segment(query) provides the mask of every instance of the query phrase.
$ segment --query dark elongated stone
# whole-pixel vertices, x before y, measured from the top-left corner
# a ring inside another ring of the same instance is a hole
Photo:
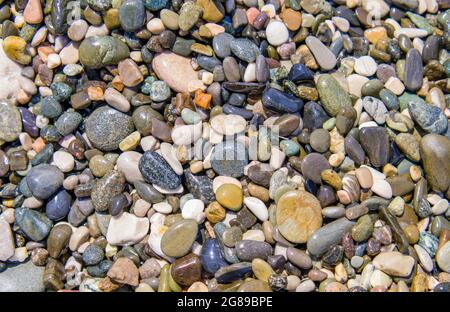
[[[69,11],[68,6],[68,2],[69,4],[70,0],[55,0],[52,2],[51,17],[52,25],[54,29],[57,34],[65,34],[67,30],[69,25],[68,24],[67,18]]]
[[[404,80],[406,88],[411,91],[415,91],[422,86],[423,78],[423,70],[422,57],[419,51],[413,48],[409,50],[406,56],[405,68],[404,73]]]
[[[349,135],[345,138],[344,142],[344,146],[346,154],[357,164],[360,165],[364,163],[365,155],[365,153],[359,142],[351,135]]]
[[[403,230],[397,220],[395,216],[391,213],[387,207],[383,207],[379,210],[380,218],[385,221],[388,226],[392,229],[393,235],[394,241],[395,241],[400,252],[405,253],[408,251],[409,242],[408,241],[405,235]]]
[[[215,277],[219,283],[227,284],[232,282],[243,278],[251,274],[252,270],[252,268],[251,263],[247,262],[240,262],[242,263],[238,263],[227,266],[220,269],[215,273]]]
[[[377,167],[381,167],[387,163],[388,163],[390,156],[390,149],[389,138],[386,129],[382,127],[365,127],[360,130],[360,141],[363,148],[367,154],[373,166]]]
[[[250,120],[253,116],[253,112],[243,108],[234,106],[229,104],[226,104],[222,106],[224,114],[229,114],[238,115],[240,116],[247,120]]]
[[[269,110],[284,113],[295,113],[300,111],[303,107],[303,101],[300,99],[290,94],[282,92],[273,88],[269,88],[264,91],[262,98],[262,102],[265,108]]]
[[[166,189],[174,189],[178,188],[181,184],[181,179],[174,171],[164,158],[159,154],[153,151],[146,151],[139,161],[139,169],[144,178],[148,182]]]
[[[243,93],[249,93],[247,94],[257,95],[262,93],[265,87],[265,84],[261,83],[249,82],[231,82],[227,81],[222,84],[223,87],[228,90],[232,92]]]
[[[36,125],[36,116],[29,111],[29,110],[24,107],[18,107],[18,109],[21,115],[22,121],[23,130],[26,132],[31,136],[35,138],[40,135],[39,134],[39,129]]]

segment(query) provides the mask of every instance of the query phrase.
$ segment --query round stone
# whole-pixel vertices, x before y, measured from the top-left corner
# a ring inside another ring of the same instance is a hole
[[[284,23],[279,21],[273,20],[268,25],[266,29],[266,36],[269,43],[274,46],[278,46],[286,42],[289,38],[289,32],[287,28]]]
[[[290,191],[281,196],[281,197],[278,201],[276,211],[276,216],[277,224],[281,234],[290,241],[296,243],[305,243],[314,231],[321,227],[322,223],[322,216],[320,203],[315,196],[305,191]]]
[[[124,139],[134,131],[134,125],[131,117],[107,106],[103,106],[95,110],[86,120],[86,134],[92,144],[97,148],[103,151],[111,151],[117,149],[121,141]]]
[[[228,183],[229,184],[224,184],[219,187],[216,191],[215,196],[216,194],[216,200],[224,207],[234,211],[238,211],[242,207],[243,199],[243,194],[242,189],[234,184]]]

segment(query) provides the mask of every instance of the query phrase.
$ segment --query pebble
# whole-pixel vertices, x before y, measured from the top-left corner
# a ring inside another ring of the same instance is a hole
[[[308,36],[305,41],[306,44],[311,51],[315,58],[317,62],[324,71],[328,71],[332,69],[336,66],[337,60],[335,56],[328,47],[327,47],[317,38],[313,36]]]
[[[197,222],[193,220],[187,219],[176,222],[171,225],[163,235],[161,241],[161,249],[166,256],[179,258],[186,255],[191,249],[197,235],[198,227]]]
[[[450,72],[447,49],[449,13],[447,1],[425,0],[355,0],[245,1],[87,0],[76,13],[69,0],[1,2],[0,76],[0,291],[152,292],[236,291],[241,292],[402,292],[449,291],[448,203],[450,180],[449,111],[447,107],[447,77]]]
[[[315,231],[321,227],[322,223],[321,207],[319,201],[314,196],[307,192],[291,191],[286,193],[278,200],[276,214],[277,224],[281,234],[290,241],[296,243],[305,243],[311,235]]]

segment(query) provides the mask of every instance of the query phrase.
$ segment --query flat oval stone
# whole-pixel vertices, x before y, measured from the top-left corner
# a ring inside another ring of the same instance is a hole
[[[14,215],[15,223],[26,236],[30,239],[37,242],[43,240],[49,234],[53,224],[51,220],[42,213],[35,210],[24,208],[16,208],[14,211]]]
[[[230,42],[230,48],[233,54],[237,56],[240,59],[248,63],[251,63],[255,61],[257,56],[261,54],[257,45],[248,39],[240,38],[236,39],[235,39]]]
[[[303,101],[299,98],[287,93],[285,93],[273,88],[267,88],[264,92],[262,98],[262,102],[265,108],[272,111],[286,113],[295,113],[300,111],[303,107]]]
[[[195,220],[186,219],[177,222],[170,226],[167,230],[163,235],[161,241],[161,249],[166,256],[179,258],[186,255],[190,251],[193,244],[197,236],[198,226]]]
[[[22,130],[22,120],[21,115],[17,107],[13,103],[6,99],[2,99],[4,100],[0,100],[0,140],[4,141],[9,142],[15,141],[18,137]]]
[[[204,243],[202,247],[200,257],[202,266],[205,271],[211,274],[215,274],[219,269],[228,265],[224,258],[223,253],[221,249],[218,241],[214,238],[208,238]]]
[[[129,55],[130,52],[128,46],[118,38],[110,36],[92,36],[94,37],[89,37],[83,40],[78,50],[81,64],[89,68],[100,68],[109,65],[117,65],[122,60],[126,59]]]
[[[171,52],[165,51],[166,52],[159,53],[155,55],[152,61],[152,67],[159,79],[164,81],[168,84],[170,88],[177,92],[188,93],[190,92],[189,85],[202,85],[202,82],[198,78],[197,72],[192,68],[190,59]]]
[[[328,74],[324,74],[319,76],[316,86],[319,93],[320,99],[326,112],[332,116],[336,116],[340,109],[345,106],[352,106],[352,103],[350,97],[346,91],[342,88],[338,81]]]
[[[423,137],[420,142],[420,152],[423,162],[427,181],[435,192],[444,192],[450,187],[450,162],[448,161],[450,158],[450,139],[447,137],[435,134],[428,134]]]
[[[332,246],[340,243],[342,239],[343,234],[351,229],[355,223],[351,221],[344,217],[327,224],[316,231],[310,236],[307,242],[307,249],[310,254],[314,256],[321,256]]]
[[[64,180],[64,176],[62,172],[55,166],[46,164],[42,164],[32,168],[28,173],[26,180],[28,186],[33,195],[34,196],[40,199],[46,199],[53,195],[62,185]]]
[[[423,68],[422,57],[419,51],[413,48],[409,50],[406,56],[406,59],[404,73],[404,80],[406,88],[411,91],[415,91],[422,86],[423,76]]]
[[[271,245],[266,242],[262,242],[251,240],[241,240],[235,244],[236,254],[241,261],[251,261],[257,258],[261,259],[266,260],[268,256],[272,255],[273,251]]]
[[[213,170],[220,175],[229,176],[237,178],[242,176],[244,173],[244,168],[248,163],[248,154],[246,149],[244,145],[237,141],[225,141],[215,146],[211,158],[211,163]]]
[[[162,188],[171,190],[176,189],[181,185],[181,179],[163,157],[159,154],[153,151],[146,151],[143,155],[139,161],[139,169],[142,175],[147,182],[154,184]]]
[[[320,203],[315,196],[305,191],[290,191],[282,195],[277,204],[276,215],[277,224],[281,234],[288,240],[295,243],[305,243],[314,231],[321,227],[322,223],[322,216]]]
[[[306,44],[311,51],[315,58],[317,62],[323,70],[327,71],[333,69],[336,65],[337,61],[336,57],[330,49],[326,46],[316,37],[312,36],[308,36],[305,41]]]
[[[131,117],[107,106],[103,106],[95,110],[86,120],[86,134],[91,143],[97,148],[103,151],[111,151],[117,149],[121,141],[124,139],[134,131],[134,125]]]

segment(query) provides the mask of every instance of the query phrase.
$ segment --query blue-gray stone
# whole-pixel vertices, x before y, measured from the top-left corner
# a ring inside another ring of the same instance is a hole
[[[126,31],[132,32],[136,31],[140,29],[144,26],[146,19],[146,11],[142,0],[124,0],[121,5],[119,9],[119,18],[122,28]]]
[[[43,282],[43,279],[45,267],[41,266],[35,266],[32,261],[28,261],[24,263],[14,264],[8,264],[6,271],[0,273],[0,292],[43,292],[45,289]]]
[[[267,110],[283,113],[295,113],[300,111],[303,107],[303,101],[299,98],[298,98],[291,94],[285,93],[273,88],[267,88],[264,92],[262,98],[262,102],[265,108],[269,109]]]
[[[216,238],[208,238],[204,243],[201,250],[200,259],[203,268],[206,272],[210,274],[214,274],[220,269],[227,266],[228,264],[224,259],[223,253],[218,242]]]
[[[190,193],[194,195],[194,197],[201,200],[206,204],[207,204],[215,200],[215,196],[213,191],[213,187],[212,180],[208,176],[204,175],[194,175],[188,168],[184,172],[184,177],[186,186]]]
[[[218,283],[223,284],[225,284],[233,282],[241,279],[250,275],[252,271],[252,268],[251,263],[247,262],[240,262],[242,263],[238,263],[227,266],[220,269],[215,273],[215,279],[216,277]]]
[[[447,132],[448,123],[447,118],[443,112],[441,111],[439,107],[429,104],[424,104],[416,102],[408,102],[408,108],[412,118],[422,129],[430,133],[441,134]]]
[[[34,196],[40,199],[46,199],[53,195],[62,185],[64,178],[64,174],[55,166],[46,164],[42,164],[32,168],[28,173],[26,180],[29,188]]]
[[[231,41],[230,46],[232,53],[240,59],[246,62],[250,63],[255,61],[257,56],[261,54],[256,44],[248,39],[240,38],[239,39],[235,39]]]
[[[212,44],[214,51],[218,57],[223,58],[224,58],[231,55],[231,50],[230,46],[231,42],[234,38],[231,34],[224,32],[217,35],[213,38]]]
[[[82,121],[82,119],[83,119],[81,114],[75,111],[66,111],[56,120],[55,125],[61,135],[65,136],[74,132],[78,127]]]
[[[145,7],[151,11],[158,11],[166,7],[168,3],[168,0],[145,0]]]
[[[72,199],[69,193],[65,189],[61,189],[52,196],[49,200],[46,205],[46,215],[52,220],[57,221],[65,218],[68,214],[70,210],[71,204]]]
[[[299,63],[292,65],[288,75],[288,79],[294,82],[297,82],[307,80],[313,80],[314,75],[312,71],[303,64]]]
[[[61,115],[63,111],[63,109],[61,105],[56,99],[54,96],[48,96],[44,98],[43,99],[41,103],[41,111],[43,116],[50,118],[55,118]]]

